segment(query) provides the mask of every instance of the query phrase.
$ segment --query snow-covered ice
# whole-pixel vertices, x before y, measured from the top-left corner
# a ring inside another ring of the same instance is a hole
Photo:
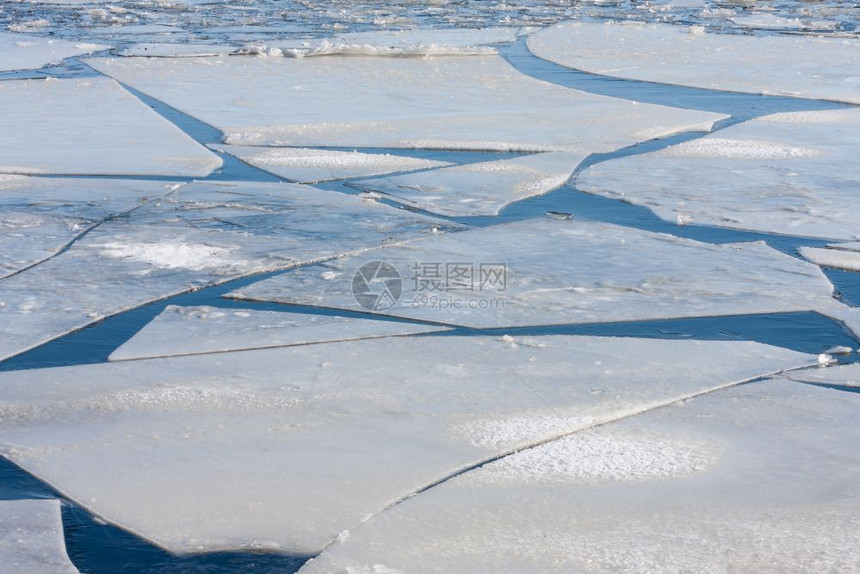
[[[839,24],[835,21],[794,18],[787,18],[767,13],[758,13],[748,15],[731,17],[730,21],[744,28],[767,30],[790,30],[813,31],[831,31],[838,28]]]
[[[352,530],[301,569],[302,574],[341,572],[551,573],[592,572],[674,573],[681,572],[847,572],[860,570],[860,491],[860,460],[856,447],[860,396],[779,380],[724,390],[614,423],[510,456],[450,480],[381,513]],[[829,374],[833,369],[809,371]]]
[[[27,500],[8,500],[0,501],[0,563],[4,574],[77,574],[78,570],[69,559],[66,553],[60,504],[57,499],[29,499]]]
[[[283,268],[367,250],[451,228],[443,222],[356,197],[293,184],[237,183],[213,183],[195,182],[182,187],[160,201],[149,203],[128,217],[114,219],[95,228],[69,250],[25,272],[0,281],[0,358],[5,358],[104,317],[176,293],[257,272]]]
[[[93,175],[109,174],[130,175],[204,176],[222,164],[220,159],[129,93],[116,82],[107,78],[61,79],[0,81],[0,172]]]
[[[800,247],[798,252],[807,260],[821,266],[860,272],[860,250],[851,250],[835,248]]]
[[[299,345],[336,341],[355,340],[432,332],[444,329],[435,326],[397,322],[288,312],[241,310],[206,306],[184,307],[171,305],[145,327],[110,355],[110,360],[121,360],[209,353]]]
[[[532,151],[563,151],[575,144],[608,151],[640,141],[684,131],[706,131],[723,115],[652,105],[593,95],[543,82],[521,74],[498,55],[460,57],[418,58],[333,56],[321,58],[242,57],[216,58],[120,58],[87,60],[93,67],[225,132],[225,143],[236,145],[331,146],[466,149]]]
[[[827,38],[807,36],[767,36],[729,35],[710,32],[704,27],[632,22],[571,22],[556,25],[528,37],[528,47],[537,56],[573,68],[602,75],[719,90],[772,94],[860,103],[860,41],[854,38]]]
[[[359,189],[382,192],[399,202],[414,206],[427,211],[448,215],[496,215],[505,205],[529,197],[546,193],[564,184],[582,160],[590,153],[586,150],[563,152],[551,152],[524,156],[512,159],[474,163],[415,173],[362,181],[351,184]]]
[[[548,219],[531,220],[436,236],[371,254],[343,258],[320,266],[311,266],[252,284],[231,293],[230,297],[361,310],[351,291],[355,271],[370,261],[381,259],[397,269],[402,281],[401,297],[395,305],[374,305],[372,312],[450,324],[485,327],[622,321],[828,309],[839,306],[831,296],[833,288],[818,267],[777,252],[762,243],[715,245],[598,222]],[[334,280],[327,279],[333,270],[342,274]]]
[[[116,51],[117,55],[126,56],[159,57],[182,57],[205,56],[225,56],[232,52],[234,48],[226,45],[206,44],[168,43],[150,42],[142,42],[126,46]]]
[[[0,175],[0,279],[55,254],[72,240],[106,219],[124,214],[145,202],[169,191],[165,183],[148,181],[93,179],[43,178],[14,175]]]
[[[359,177],[366,177],[393,172],[435,168],[450,165],[449,163],[389,154],[302,148],[242,146],[219,145],[213,144],[208,147],[233,155],[250,164],[291,181],[303,183],[311,183]]]
[[[0,71],[7,71],[40,68],[48,64],[59,62],[66,58],[89,53],[109,48],[109,46],[89,43],[74,42],[31,35],[0,32]]]
[[[576,178],[576,186],[583,191],[607,196],[647,207],[663,219],[681,224],[697,223],[782,234],[852,240],[860,238],[860,210],[855,208],[860,187],[860,156],[856,134],[860,128],[860,109],[800,112],[773,114],[729,127],[716,133],[650,153],[612,160],[591,166]]]
[[[560,336],[512,338],[429,336],[307,345],[277,349],[0,373],[0,445],[8,457],[101,517],[177,553],[243,548],[275,549],[298,554],[315,553],[347,530],[403,497],[448,474],[503,453],[711,389],[788,368],[816,363],[816,357],[752,342],[709,342]]]
[[[794,381],[825,385],[833,385],[849,387],[854,387],[860,390],[860,364],[854,364],[844,365],[823,369],[802,370],[796,373],[786,374],[786,378]]]

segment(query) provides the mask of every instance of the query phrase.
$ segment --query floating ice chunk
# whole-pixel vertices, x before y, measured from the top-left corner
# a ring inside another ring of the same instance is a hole
[[[791,30],[814,31],[831,31],[839,27],[839,23],[835,21],[815,20],[795,18],[786,18],[772,14],[762,13],[743,16],[736,16],[729,18],[730,21],[744,28],[760,29],[767,30]]]
[[[129,93],[113,80],[101,78],[80,79],[7,81],[0,84],[0,154],[0,172],[32,173],[205,176],[221,165],[221,160]],[[49,110],[50,122],[45,119]]]
[[[395,304],[375,304],[362,300],[371,312],[451,324],[485,327],[602,322],[825,309],[838,306],[831,296],[832,287],[819,268],[780,253],[761,243],[714,245],[617,226],[589,221],[542,219],[500,225],[429,238],[369,255],[350,257],[260,281],[231,293],[232,297],[362,310],[353,294],[353,278],[360,267],[374,259],[385,261],[397,270],[402,280],[401,296]],[[325,280],[320,274],[335,270],[343,274],[334,281]],[[382,297],[386,290],[371,284],[369,291]]]
[[[303,183],[311,183],[341,179],[372,176],[391,172],[433,168],[449,165],[451,163],[395,155],[299,148],[210,145],[211,148],[231,154],[250,164],[292,181]]]
[[[794,381],[824,385],[832,385],[857,388],[860,391],[860,364],[850,364],[831,367],[824,369],[817,369],[805,370],[785,375],[789,379]]]
[[[10,500],[0,501],[0,561],[4,574],[74,574],[78,572],[66,553],[59,500]]]
[[[578,164],[588,155],[587,151],[568,151],[537,154],[506,160],[475,163],[416,173],[357,182],[351,184],[357,188],[385,193],[395,200],[432,212],[459,215],[496,215],[507,204],[529,197],[546,193],[562,185],[568,180]]]
[[[725,385],[786,368],[814,363],[815,357],[751,342],[706,342],[552,336],[533,337],[514,348],[502,340],[476,337],[432,336],[309,345],[270,350],[0,373],[0,442],[11,459],[100,516],[177,553],[244,548],[266,548],[301,554],[314,553],[383,508],[448,474],[514,449]],[[503,441],[486,442],[482,420],[495,433],[507,423]]]
[[[717,572],[854,571],[860,568],[860,498],[855,487],[860,477],[856,444],[849,439],[860,431],[857,415],[859,396],[779,380],[733,388],[688,401],[681,406],[656,410],[505,458],[459,476],[394,506],[356,527],[300,570],[302,574],[358,571],[370,564],[384,563],[394,570],[413,573],[522,572],[568,573],[573,572]],[[825,374],[834,369],[810,371]]]
[[[860,211],[854,208],[860,177],[860,154],[856,153],[856,134],[860,126],[860,110],[848,110],[775,114],[730,127],[714,134],[651,153],[608,161],[591,166],[576,179],[577,188],[587,192],[603,195],[647,207],[665,220],[802,236],[848,239],[860,238]]]
[[[146,201],[168,192],[171,186],[163,182],[96,179],[39,178],[11,175],[0,175],[0,279],[56,253],[69,242],[94,226],[108,219],[125,213]]]
[[[103,45],[78,43],[62,40],[29,35],[0,32],[0,71],[4,71],[40,68],[48,64],[57,62],[70,57],[90,53],[109,48]],[[3,105],[4,110],[9,109]]]
[[[838,249],[806,247],[800,247],[798,252],[807,260],[821,266],[847,270],[850,271],[860,271],[860,251]]]
[[[144,42],[140,43],[136,43],[118,50],[116,53],[122,56],[167,57],[219,56],[225,56],[235,49],[224,45],[194,44],[178,43],[165,43]]]
[[[96,68],[224,131],[226,143],[235,145],[342,146],[543,151],[565,151],[575,143],[607,152],[639,141],[684,131],[708,130],[721,115],[631,102],[584,93],[543,82],[519,73],[499,56],[425,58],[330,57],[322,58],[251,58],[247,57],[158,59],[123,58],[87,60]],[[361,85],[361,91],[347,88]]]
[[[528,37],[528,48],[538,56],[569,67],[603,75],[712,89],[772,94],[860,103],[860,42],[856,39],[834,39],[803,36],[756,36],[709,33],[692,33],[690,28],[665,24],[572,22],[557,25]]]
[[[27,271],[0,281],[0,358],[4,358],[110,315],[163,297],[248,274],[283,268],[369,250],[454,227],[441,221],[347,195],[291,184],[238,183],[220,184],[198,182],[186,185],[160,201],[148,204],[127,217],[111,220],[93,230],[66,252]]]
[[[854,336],[858,340],[860,340],[860,308],[854,307],[842,307],[844,308],[835,309],[825,313],[829,316],[843,323]]]
[[[210,353],[349,340],[365,339],[439,331],[445,329],[429,325],[296,313],[225,309],[213,307],[189,307],[169,306],[162,313],[110,356],[110,360],[122,360]]]

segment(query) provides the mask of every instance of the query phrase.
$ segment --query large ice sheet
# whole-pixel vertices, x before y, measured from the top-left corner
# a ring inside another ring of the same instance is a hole
[[[838,306],[831,296],[833,288],[818,267],[782,254],[761,243],[714,245],[597,222],[535,219],[430,238],[369,255],[349,257],[272,278],[241,288],[230,295],[239,298],[361,310],[353,293],[355,272],[374,259],[383,261],[397,269],[401,279],[400,299],[394,305],[383,299],[363,303],[373,312],[451,324],[485,327],[622,321],[826,309]],[[382,286],[370,285],[369,291],[384,296]],[[396,290],[389,285],[390,296],[396,299]]]
[[[220,158],[199,144],[125,90],[115,81],[103,78],[23,80],[0,82],[0,149],[0,172],[22,173],[146,175],[205,176],[222,164]]]
[[[850,271],[860,271],[860,250],[856,250],[833,248],[824,248],[800,247],[798,252],[807,260],[821,266],[847,270]]]
[[[860,210],[855,209],[860,185],[860,156],[857,152],[857,132],[860,127],[860,109],[834,111],[804,112],[774,114],[724,129],[717,133],[651,153],[608,161],[590,167],[577,178],[577,187],[584,191],[608,196],[648,207],[663,219],[680,223],[696,223],[803,236],[813,236],[851,240],[860,237]]]
[[[351,184],[361,189],[385,193],[397,201],[432,212],[449,215],[496,215],[507,204],[529,197],[546,193],[564,184],[579,164],[589,153],[585,150],[563,152],[552,152],[530,155],[513,159],[475,163],[422,172],[356,182]]]
[[[66,252],[27,271],[0,281],[0,358],[4,358],[115,313],[183,291],[253,273],[289,267],[351,253],[357,253],[451,228],[438,220],[411,213],[352,196],[291,184],[236,183],[224,184],[198,182],[186,185],[160,201],[151,203],[126,218],[114,219],[96,228]]]
[[[74,574],[78,572],[66,553],[59,500],[34,500],[12,500],[0,501],[0,563],[4,574]]]
[[[211,148],[234,155],[243,161],[291,181],[303,183],[312,183],[358,177],[366,177],[393,172],[435,168],[450,165],[450,163],[388,154],[381,154],[301,148],[210,145]]]
[[[40,68],[50,63],[58,62],[66,58],[89,53],[109,48],[103,45],[71,42],[62,40],[29,35],[0,32],[0,71],[4,71]]]
[[[674,573],[685,572],[848,572],[860,570],[860,488],[860,457],[856,448],[860,396],[780,380],[733,388],[582,433],[492,463],[418,495],[360,525],[303,567],[301,574],[337,572],[555,573],[584,572]]]
[[[0,175],[0,279],[55,254],[72,240],[88,230],[110,218],[124,214],[145,202],[168,192],[174,186],[165,182],[95,179],[41,178],[13,175]]]
[[[87,60],[97,69],[224,131],[226,143],[235,145],[342,146],[547,151],[564,151],[575,143],[607,151],[640,141],[683,131],[708,129],[721,115],[638,103],[593,95],[543,82],[519,73],[498,55],[460,57],[418,58],[332,56],[323,58],[270,58],[248,57],[163,59],[120,58]]]
[[[807,36],[757,36],[710,33],[700,26],[687,27],[667,24],[647,24],[635,22],[572,22],[557,25],[528,37],[528,48],[538,56],[569,67],[603,75],[720,90],[773,94],[860,103],[860,42],[853,38],[826,38]]]
[[[103,518],[179,553],[232,548],[267,548],[302,554],[317,552],[343,532],[401,498],[455,471],[517,448],[752,377],[816,361],[816,357],[751,342],[710,342],[571,337],[494,338],[434,336],[319,344],[269,350],[0,373],[0,446],[11,459]]]
[[[241,310],[204,306],[186,307],[171,305],[127,342],[110,355],[110,361],[188,355],[310,344],[337,341],[356,340],[441,331],[439,327],[410,323],[286,312]]]

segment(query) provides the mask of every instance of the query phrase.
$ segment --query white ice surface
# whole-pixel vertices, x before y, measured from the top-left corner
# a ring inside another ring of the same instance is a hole
[[[798,250],[805,259],[811,262],[821,266],[846,270],[851,271],[860,271],[860,251],[826,248],[800,247]]]
[[[0,81],[0,172],[25,173],[205,176],[222,164],[220,158],[199,144],[125,90],[115,81],[103,78]]]
[[[786,375],[790,380],[818,384],[843,386],[847,387],[856,388],[860,391],[860,364],[855,363],[853,364],[844,365],[823,369],[802,370],[796,373]]]
[[[651,153],[603,162],[587,169],[575,180],[578,189],[648,207],[663,219],[681,224],[696,223],[775,233],[851,240],[860,237],[860,210],[856,209],[860,187],[860,109],[802,112],[774,114],[730,127],[710,135]]]
[[[176,356],[278,347],[337,341],[366,339],[431,332],[445,330],[434,326],[367,319],[286,312],[220,308],[204,306],[184,307],[171,305],[140,331],[110,355],[112,361],[133,359]]]
[[[621,421],[500,460],[422,493],[378,515],[349,532],[299,571],[303,574],[339,572],[372,573],[606,573],[753,572],[767,574],[790,572],[852,572],[860,569],[860,463],[856,443],[860,427],[858,395],[777,380],[722,391]]]
[[[225,45],[217,45],[174,43],[142,42],[127,46],[115,52],[122,56],[165,57],[219,56],[225,56],[235,49]]]
[[[240,57],[218,58],[123,58],[87,60],[93,67],[224,131],[226,144],[240,145],[337,146],[552,151],[566,151],[573,143],[608,151],[643,140],[688,130],[707,130],[721,115],[638,103],[594,95],[553,85],[521,74],[497,55],[431,58],[361,57],[335,56],[322,58]]]
[[[59,501],[54,499],[34,500],[8,500],[0,501],[0,567],[4,574],[73,574],[79,572],[69,559],[66,553],[60,505]]]
[[[0,71],[5,71],[40,68],[48,64],[58,62],[67,58],[109,48],[108,46],[78,42],[74,42],[31,35],[0,32]]]
[[[386,154],[363,153],[355,151],[341,151],[301,148],[210,145],[211,148],[233,155],[250,164],[289,180],[302,183],[312,183],[357,177],[367,177],[392,172],[434,168],[451,164],[444,162]]]
[[[451,324],[485,327],[621,321],[826,309],[839,306],[831,296],[832,287],[818,267],[782,254],[761,243],[714,245],[592,221],[561,221],[546,218],[495,226],[433,237],[376,253],[340,259],[321,266],[312,266],[243,287],[230,295],[241,298],[361,310],[351,294],[351,280],[358,269],[371,260],[383,260],[396,268],[402,278],[402,296],[397,304],[373,312]],[[482,264],[486,277],[505,264],[506,285],[479,280]],[[456,273],[458,264],[475,273],[474,282],[461,281]],[[331,271],[342,273],[332,281]]]
[[[744,16],[736,16],[729,18],[730,21],[742,27],[747,28],[767,30],[791,30],[814,31],[828,31],[833,30],[839,27],[838,23],[834,21],[830,21],[794,18],[788,18],[766,13],[757,13]]]
[[[177,553],[236,548],[271,548],[293,553],[316,553],[339,535],[395,501],[444,476],[498,454],[707,390],[770,372],[816,362],[816,357],[751,342],[671,341],[560,336],[518,338],[430,337],[319,344],[268,350],[0,373],[0,449],[17,463],[102,517]]]
[[[112,217],[121,215],[168,191],[164,182],[96,179],[39,178],[15,175],[0,175],[0,279],[55,254],[72,240],[96,225]]]
[[[0,359],[22,351],[111,314],[190,289],[221,282],[243,275],[374,249],[387,244],[431,233],[446,226],[437,220],[350,196],[292,184],[228,183],[197,183],[188,184],[161,201],[148,204],[128,217],[112,220],[94,229],[65,253],[18,275],[0,281]]]
[[[860,103],[860,41],[846,38],[836,39],[805,36],[770,36],[728,35],[707,32],[704,28],[630,22],[615,23],[570,22],[551,27],[528,37],[528,48],[538,56],[569,67],[603,75],[720,90],[774,94]]]
[[[399,202],[414,206],[427,211],[448,215],[496,215],[507,204],[529,197],[546,193],[564,184],[569,179],[576,167],[590,153],[585,150],[563,152],[551,152],[524,156],[512,159],[475,163],[422,172],[356,182],[352,185],[364,190],[382,192]]]

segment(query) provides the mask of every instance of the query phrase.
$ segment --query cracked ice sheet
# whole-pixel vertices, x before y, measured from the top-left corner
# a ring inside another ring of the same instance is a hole
[[[860,471],[857,447],[859,396],[778,380],[721,391],[582,433],[489,464],[418,495],[356,527],[299,570],[303,574],[342,572],[428,573],[603,572],[658,573],[701,572],[848,572],[860,570]]]
[[[373,312],[408,318],[475,327],[493,327],[623,321],[830,309],[841,306],[831,297],[832,286],[817,266],[786,256],[760,243],[715,245],[598,222],[536,219],[437,236],[372,254],[339,259],[254,283],[228,295],[235,298],[361,310],[351,292],[353,274],[364,264],[379,259],[395,267],[402,278],[402,294],[397,304]],[[454,290],[462,280],[453,272],[464,267],[477,275],[469,290]],[[450,290],[445,291],[446,270],[451,270]],[[486,283],[481,282],[483,264]],[[373,293],[382,289],[371,285]]]
[[[444,162],[386,154],[381,154],[301,148],[265,147],[217,145],[212,144],[210,148],[236,156],[245,162],[291,181],[303,183],[312,183],[358,177],[367,177],[392,172],[434,168],[451,165],[449,162]]]
[[[226,309],[206,306],[184,307],[171,305],[129,340],[110,355],[111,361],[234,351],[309,344],[336,341],[356,340],[441,331],[446,329],[428,325],[287,312]]]
[[[66,554],[60,504],[58,500],[37,500],[12,500],[0,501],[0,561],[4,574],[73,574],[78,572]]]
[[[707,131],[722,115],[639,103],[589,94],[546,83],[519,73],[499,56],[420,58],[370,57],[280,58],[239,57],[162,59],[138,58],[90,59],[87,64],[224,131],[228,145],[335,146],[541,151],[565,151],[575,142],[599,151],[609,151],[644,140],[685,131]]]
[[[319,344],[268,350],[0,373],[0,448],[12,460],[100,516],[177,553],[243,548],[268,548],[298,554],[315,554],[342,533],[402,497],[453,471],[516,448],[719,386],[816,361],[817,357],[751,342],[708,342],[560,336],[518,338],[430,337]]]
[[[13,175],[0,175],[0,279],[55,254],[70,241],[91,227],[113,216],[121,214],[140,205],[149,198],[154,198],[167,192],[169,188],[164,182],[96,179],[37,178]]]
[[[592,166],[578,176],[576,183],[578,189],[648,207],[664,220],[681,223],[697,223],[765,232],[852,240],[860,237],[860,211],[854,208],[860,183],[860,155],[856,135],[860,127],[860,109],[833,111],[779,113],[732,126],[717,133],[651,153],[604,162]]]
[[[0,117],[0,172],[99,175],[103,174],[128,175],[205,176],[222,164],[220,158],[199,144],[125,90],[115,81],[103,78],[77,79],[22,80],[0,82],[0,108],[4,112]]]
[[[773,94],[856,103],[860,103],[860,43],[855,39],[835,39],[804,36],[769,36],[729,35],[706,32],[703,27],[688,27],[665,24],[572,22],[557,25],[528,37],[528,47],[537,56],[571,68],[608,76],[719,90]]]
[[[407,240],[442,229],[454,228],[441,221],[347,195],[291,184],[236,183],[222,184],[198,182],[186,185],[168,197],[137,210],[131,217],[112,220],[94,229],[68,251],[25,272],[0,281],[0,358],[5,358],[116,313],[187,290],[262,271],[292,267],[304,263],[375,249],[390,242]]]
[[[512,159],[475,163],[416,173],[350,183],[355,188],[384,193],[396,201],[417,207],[427,211],[448,215],[497,215],[504,206],[528,197],[544,194],[566,183],[575,169],[583,159],[590,154],[587,150],[536,154]]]
[[[820,266],[841,269],[851,271],[860,271],[860,250],[850,250],[831,247],[827,248],[799,247],[798,251],[805,259]]]
[[[8,33],[0,32],[0,71],[7,71],[29,69],[38,69],[48,64],[58,62],[64,59],[109,48],[111,46],[73,42],[30,35]]]

